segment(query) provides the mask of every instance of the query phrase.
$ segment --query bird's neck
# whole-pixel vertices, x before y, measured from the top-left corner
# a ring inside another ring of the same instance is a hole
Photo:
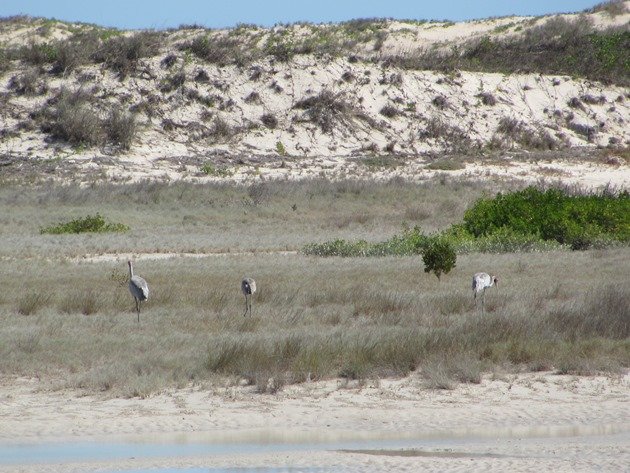
[[[133,269],[132,265],[129,265],[129,270],[130,278],[134,277],[133,276]]]

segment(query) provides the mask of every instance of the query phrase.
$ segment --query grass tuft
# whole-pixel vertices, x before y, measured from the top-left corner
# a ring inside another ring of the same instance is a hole
[[[53,296],[46,292],[37,292],[29,292],[23,295],[18,301],[17,312],[22,315],[33,315],[43,308],[48,305]]]

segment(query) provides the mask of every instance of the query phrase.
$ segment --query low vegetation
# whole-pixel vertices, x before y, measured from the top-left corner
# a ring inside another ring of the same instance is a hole
[[[461,382],[478,383],[483,374],[539,370],[578,374],[617,373],[630,366],[629,326],[630,293],[627,289],[629,248],[623,245],[577,252],[479,254],[459,252],[455,266],[441,263],[441,281],[423,272],[422,252],[431,238],[412,226],[381,247],[412,256],[372,258],[318,258],[297,254],[277,254],[337,234],[346,241],[376,241],[383,233],[394,234],[404,218],[420,224],[431,234],[461,222],[480,197],[498,191],[496,182],[435,180],[420,183],[361,181],[260,182],[251,186],[220,183],[150,182],[66,186],[47,181],[29,186],[7,182],[0,186],[0,255],[4,263],[0,278],[0,373],[4,376],[38,376],[57,388],[73,388],[115,396],[147,396],[167,388],[195,384],[232,385],[252,384],[258,392],[274,392],[289,383],[338,377],[361,382],[379,377],[412,375],[433,389],[449,389]],[[53,236],[39,234],[39,229],[78,212],[130,223],[130,231]],[[137,253],[136,270],[152,287],[140,324],[135,320],[133,301],[124,283],[127,279],[125,262],[107,260],[107,254]],[[488,292],[483,317],[475,307],[470,288],[470,276],[481,269],[501,276],[501,290]],[[256,278],[259,288],[253,299],[253,316],[243,317],[240,281],[245,273]],[[142,258],[143,253],[185,253],[210,253],[204,258]],[[615,207],[622,194],[596,195],[600,205]],[[501,229],[488,235],[505,245]],[[92,263],[82,256],[96,253],[102,256]],[[448,234],[442,238],[459,249]],[[543,199],[545,189],[532,195]]]
[[[124,232],[129,230],[129,227],[121,223],[108,223],[103,216],[97,214],[95,215],[90,215],[54,225],[42,228],[39,233],[46,234],[68,234],[91,233],[116,232]]]
[[[227,177],[231,176],[234,172],[233,170],[223,167],[219,167],[210,162],[206,162],[201,166],[200,171],[204,174],[209,176],[218,177]]]
[[[360,112],[355,106],[349,103],[342,93],[335,93],[328,90],[323,90],[319,94],[308,97],[295,103],[293,107],[304,111],[303,120],[311,122],[319,126],[323,133],[331,133],[334,129],[336,125],[347,126],[354,119],[358,118],[368,120],[368,117]]]
[[[598,240],[613,240],[625,243],[630,242],[630,194],[624,191],[618,194],[606,193],[572,194],[565,190],[552,188],[545,190],[530,187],[521,191],[499,195],[494,198],[479,199],[464,215],[464,220],[461,228],[475,237],[489,236],[501,232],[512,232],[517,235],[534,236],[546,241],[555,241],[561,244],[569,244],[575,249],[581,249]]]
[[[385,58],[385,64],[416,70],[442,70],[447,71],[462,70],[486,72],[562,74],[584,77],[605,82],[626,85],[630,84],[630,72],[628,68],[630,45],[630,32],[623,28],[612,27],[604,30],[595,30],[587,19],[580,18],[573,20],[555,17],[523,30],[521,34],[498,38],[488,36],[460,45],[455,45],[447,51],[439,50],[420,51],[404,55]]]
[[[460,254],[473,251],[490,252],[541,251],[568,247],[574,250],[582,250],[594,246],[600,247],[630,242],[630,196],[627,192],[609,193],[572,194],[568,190],[556,188],[543,190],[532,187],[523,190],[480,199],[465,212],[462,223],[453,225],[439,234],[439,238],[449,242]],[[305,254],[323,256],[366,256],[407,255],[423,253],[433,238],[424,234],[419,227],[414,227],[384,242],[372,243],[362,240],[351,242],[339,239],[328,242],[307,245],[302,249]]]
[[[0,311],[0,373],[48,378],[57,385],[117,396],[148,396],[165,388],[193,383],[252,384],[260,392],[274,392],[287,384],[337,377],[361,381],[382,377],[412,375],[424,380],[429,388],[448,389],[461,382],[478,383],[483,373],[549,370],[572,374],[617,373],[630,365],[629,325],[630,291],[617,279],[627,277],[627,248],[597,253],[538,255],[523,260],[520,255],[467,256],[438,284],[435,278],[424,275],[418,258],[355,259],[314,261],[298,256],[280,258],[276,255],[226,256],[211,259],[176,259],[138,262],[137,269],[148,281],[153,291],[138,327],[129,292],[107,276],[114,271],[124,272],[123,262],[72,264],[61,278],[58,264],[42,261],[6,262],[0,280],[4,288]],[[470,275],[480,268],[491,267],[504,276],[502,289],[486,295],[486,314],[480,315],[470,294]],[[254,267],[260,288],[253,300],[253,317],[243,317],[239,280]],[[30,273],[29,287],[24,287],[12,275]],[[594,271],[600,276],[596,281],[587,277]],[[559,273],[575,275],[571,278],[558,278]]]
[[[40,128],[54,138],[68,143],[77,147],[91,147],[106,144],[125,150],[130,149],[136,136],[138,129],[135,116],[117,106],[110,109],[108,114],[105,118],[101,118],[98,109],[94,106],[89,92],[81,89],[73,91],[63,89],[47,101],[46,105],[39,111],[34,114],[36,121],[40,123]]]

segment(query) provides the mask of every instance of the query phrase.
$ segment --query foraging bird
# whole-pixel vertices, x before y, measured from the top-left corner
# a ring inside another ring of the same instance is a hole
[[[256,292],[256,283],[254,279],[245,277],[241,283],[241,289],[245,297],[245,311],[243,315],[244,317],[249,310],[250,314],[252,316],[251,303],[251,295]]]
[[[485,291],[488,287],[492,287],[494,285],[498,287],[498,278],[495,276],[491,276],[484,272],[478,272],[473,277],[472,284],[472,288],[475,301],[478,293],[481,292],[482,310],[482,314],[484,311]]]
[[[147,300],[149,295],[149,288],[147,282],[142,277],[134,275],[132,262],[129,259],[128,263],[129,269],[129,273],[130,277],[128,286],[131,293],[134,298],[136,305],[137,316],[137,320],[139,323],[140,313],[140,303]]]

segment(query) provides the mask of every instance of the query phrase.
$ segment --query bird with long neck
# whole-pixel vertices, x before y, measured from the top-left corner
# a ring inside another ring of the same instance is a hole
[[[477,294],[481,292],[482,312],[484,314],[485,296],[485,292],[487,288],[494,286],[498,286],[498,278],[495,276],[491,276],[487,273],[483,272],[478,272],[473,277],[472,284],[472,288],[475,301],[476,303]]]
[[[149,292],[149,288],[146,280],[141,277],[134,274],[133,269],[133,265],[131,260],[128,261],[129,273],[129,289],[135,301],[137,314],[137,321],[140,322],[140,302],[148,300]]]
[[[242,279],[241,285],[241,289],[245,297],[245,311],[243,315],[244,317],[249,310],[250,316],[252,315],[251,302],[251,297],[256,291],[256,283],[254,279],[246,277]]]

